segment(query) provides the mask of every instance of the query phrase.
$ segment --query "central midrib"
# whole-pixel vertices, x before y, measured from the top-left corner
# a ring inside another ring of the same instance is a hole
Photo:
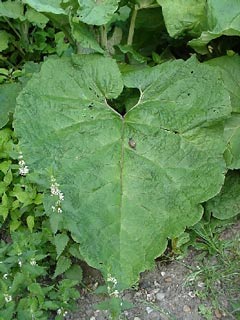
[[[121,142],[121,148],[120,171],[120,192],[121,200],[120,198],[119,216],[119,265],[121,265],[121,240],[122,222],[122,215],[123,197],[123,176],[124,158],[124,144],[125,124],[125,120],[123,116],[122,119],[122,123]]]

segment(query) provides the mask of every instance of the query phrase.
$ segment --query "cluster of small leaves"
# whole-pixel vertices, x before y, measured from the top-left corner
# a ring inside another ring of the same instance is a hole
[[[41,216],[43,211],[42,202],[43,194],[38,192],[36,186],[26,182],[26,177],[19,175],[19,167],[17,150],[16,145],[16,139],[13,132],[10,128],[5,128],[0,131],[0,157],[1,161],[0,166],[0,195],[1,199],[0,212],[0,222],[3,229],[6,222],[11,232],[18,230],[22,225],[26,225],[32,233],[35,222],[35,216]],[[32,215],[28,213],[32,211]]]
[[[7,69],[19,67],[27,61],[41,61],[45,55],[56,54],[61,55],[68,50],[69,46],[68,40],[65,39],[65,35],[61,29],[56,29],[48,17],[27,4],[26,1],[10,1],[0,2],[0,24],[1,28],[0,35],[0,67],[3,67],[0,70],[1,77],[0,79],[9,75],[9,71]],[[11,74],[12,77],[16,77],[18,72],[17,70],[13,70]]]
[[[17,141],[11,127],[4,127],[0,132],[0,197],[1,201],[0,208],[0,233],[1,237],[0,250],[0,319],[17,319],[21,320],[48,319],[51,314],[56,315],[55,319],[64,319],[68,310],[73,310],[74,302],[79,296],[76,286],[82,281],[82,271],[78,264],[74,263],[80,256],[78,245],[63,231],[55,235],[51,232],[49,221],[45,214],[42,203],[43,195],[40,188],[30,182],[28,178],[19,174],[19,161]]]

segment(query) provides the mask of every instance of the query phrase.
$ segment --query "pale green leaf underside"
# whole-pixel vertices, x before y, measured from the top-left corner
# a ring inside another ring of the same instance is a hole
[[[78,11],[80,19],[80,21],[84,22],[91,25],[101,25],[105,24],[110,21],[118,7],[118,4],[119,0],[78,0],[80,7],[79,11]]]
[[[197,52],[204,54],[208,53],[206,46],[210,41],[219,37],[223,35],[230,36],[240,36],[240,0],[207,0],[207,8],[208,28],[204,30],[199,38],[191,40],[189,43]]]
[[[105,100],[116,98],[123,89],[122,77],[115,62],[110,59],[95,55],[60,59],[50,59],[44,63],[40,73],[33,76],[19,98],[14,127],[19,137],[25,161],[30,169],[45,175],[47,189],[51,188],[50,174],[54,175],[65,198],[62,204],[62,215],[65,220],[65,226],[69,229],[80,244],[81,254],[90,265],[101,270],[105,276],[109,273],[116,278],[120,289],[130,286],[138,279],[139,272],[151,267],[155,257],[159,256],[165,249],[168,237],[174,237],[181,233],[185,227],[195,223],[201,218],[202,210],[200,203],[209,199],[219,192],[223,182],[225,166],[222,155],[225,149],[221,119],[228,117],[231,110],[229,97],[223,88],[217,72],[210,66],[199,64],[194,57],[187,62],[179,61],[167,63],[138,72],[129,73],[124,79],[126,86],[139,88],[141,94],[138,104],[123,117],[112,109]],[[46,210],[51,215],[52,198],[48,190],[45,201]],[[130,137],[136,142],[136,149],[129,146]]]
[[[225,138],[227,142],[227,148],[225,152],[225,158],[229,169],[240,169],[240,58],[237,54],[231,57],[225,56],[209,60],[207,63],[208,64],[215,67],[221,68],[223,81],[225,87],[229,92],[231,100],[232,108],[234,113],[232,114],[231,118],[226,121],[224,132]]]
[[[212,59],[206,62],[208,64],[215,67],[219,67],[221,69],[222,73],[223,82],[225,87],[229,92],[230,93],[231,101],[233,112],[237,112],[240,113],[240,56],[236,54],[237,55],[231,56],[233,57],[227,56],[223,56],[218,58]]]
[[[56,14],[65,14],[65,12],[61,7],[62,0],[23,0],[23,3],[26,3],[37,11],[42,12],[44,12]]]
[[[207,202],[206,207],[207,211],[212,213],[214,217],[223,220],[228,219],[237,215],[240,213],[240,175],[239,171],[229,171],[226,178],[224,185],[220,193],[215,197]]]
[[[224,133],[225,139],[227,143],[227,147],[225,153],[225,158],[227,165],[229,169],[240,169],[240,114],[238,113],[233,113],[231,118],[227,120],[225,124]]]
[[[206,25],[206,0],[175,0],[173,5],[173,0],[156,0],[162,7],[163,14],[166,26],[168,32],[171,37],[176,38],[183,35],[183,34],[187,33],[194,37],[199,36],[202,30]]]

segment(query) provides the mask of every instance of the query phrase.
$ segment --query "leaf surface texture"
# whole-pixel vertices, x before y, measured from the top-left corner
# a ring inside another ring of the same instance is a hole
[[[69,58],[49,59],[43,63],[40,73],[34,75],[19,96],[14,125],[19,138],[24,159],[31,170],[39,174],[46,187],[45,204],[46,210],[50,216],[57,196],[50,195],[51,175],[55,178],[59,189],[64,196],[61,206],[65,228],[71,231],[75,240],[79,242],[81,254],[90,265],[101,270],[106,278],[109,273],[118,280],[117,289],[123,289],[132,285],[137,279],[140,272],[153,266],[154,258],[162,254],[166,247],[168,238],[179,236],[186,227],[194,224],[201,218],[202,210],[200,203],[209,199],[219,192],[224,180],[225,163],[222,156],[226,146],[223,139],[223,120],[229,116],[231,111],[229,94],[223,87],[219,71],[207,65],[198,63],[195,57],[185,62],[181,60],[165,63],[156,67],[130,72],[122,76],[114,60],[96,55],[82,56]],[[139,102],[123,116],[109,106],[108,101],[117,98],[123,90],[123,86],[139,89]]]

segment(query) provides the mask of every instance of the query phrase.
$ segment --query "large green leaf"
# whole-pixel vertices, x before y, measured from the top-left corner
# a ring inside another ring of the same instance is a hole
[[[19,1],[11,1],[10,0],[3,2],[2,0],[0,3],[0,16],[4,16],[4,17],[16,19],[19,18],[23,18],[23,6],[21,2]]]
[[[229,171],[226,178],[224,185],[221,191],[217,196],[210,200],[206,204],[206,210],[212,213],[214,217],[222,220],[232,218],[240,213],[240,171]]]
[[[224,133],[225,138],[227,143],[227,147],[225,151],[225,158],[227,165],[229,169],[240,169],[240,114],[238,113],[233,113],[230,119],[227,120],[225,124]]]
[[[202,29],[206,27],[206,0],[175,0],[173,5],[173,0],[156,0],[162,7],[163,14],[167,30],[170,36],[174,38],[181,36],[186,33],[194,37],[199,36],[201,33]]]
[[[96,39],[95,38],[93,33],[89,30],[89,26],[81,22],[76,22],[76,19],[71,19],[70,22],[73,38],[77,41],[78,46],[80,46],[85,49],[88,49],[93,50],[100,53],[103,53],[104,51],[100,46]]]
[[[140,272],[153,266],[154,258],[162,254],[167,244],[167,239],[179,235],[186,227],[194,224],[201,218],[202,210],[200,203],[209,199],[219,192],[224,179],[225,164],[223,154],[225,148],[222,122],[231,112],[229,96],[224,89],[218,71],[207,65],[198,63],[194,57],[186,62],[180,60],[163,64],[159,66],[129,73],[123,77],[127,87],[139,88],[140,96],[138,103],[123,116],[114,111],[107,101],[118,97],[123,88],[122,77],[114,60],[96,55],[85,55],[59,59],[50,59],[43,63],[40,73],[34,75],[19,97],[14,126],[19,137],[24,160],[31,170],[41,174],[41,181],[48,190],[45,196],[45,208],[49,215],[58,214],[64,221],[64,226],[72,232],[73,236],[80,244],[81,254],[90,265],[101,270],[106,278],[108,273],[118,280],[117,288],[122,289],[131,285],[137,280]],[[55,195],[51,196],[49,187]]]
[[[240,113],[240,56],[236,54],[237,55],[231,56],[233,57],[228,56],[224,56],[209,60],[206,63],[212,66],[216,66],[221,69],[222,73],[223,82],[225,87],[229,92],[230,94],[233,111],[233,112],[237,112]]]
[[[37,27],[43,28],[45,27],[49,20],[45,15],[37,11],[32,8],[28,7],[26,12],[25,15],[26,19],[34,25],[39,26]]]
[[[79,12],[80,21],[93,25],[101,25],[105,24],[110,21],[118,7],[118,4],[119,0],[78,0],[80,7],[78,14]]]
[[[220,68],[222,72],[223,81],[225,88],[229,91],[230,95],[233,112],[232,117],[226,121],[224,132],[227,143],[227,148],[225,154],[225,158],[227,162],[228,168],[233,169],[240,169],[240,59],[239,55],[235,55],[231,57],[225,56],[209,60],[206,64]]]
[[[207,0],[207,12],[208,28],[202,30],[202,34],[199,38],[191,40],[189,43],[196,51],[202,54],[208,53],[206,46],[210,41],[219,37],[223,35],[230,36],[240,36],[240,0]]]
[[[9,119],[9,114],[14,112],[16,102],[16,98],[19,93],[21,90],[21,85],[17,83],[10,83],[8,84],[2,84],[0,87],[0,129],[7,124],[7,123]]]
[[[61,6],[62,0],[22,0],[22,1],[30,6],[36,10],[36,11],[43,12],[51,13],[56,14],[65,14],[65,12],[63,8]]]

